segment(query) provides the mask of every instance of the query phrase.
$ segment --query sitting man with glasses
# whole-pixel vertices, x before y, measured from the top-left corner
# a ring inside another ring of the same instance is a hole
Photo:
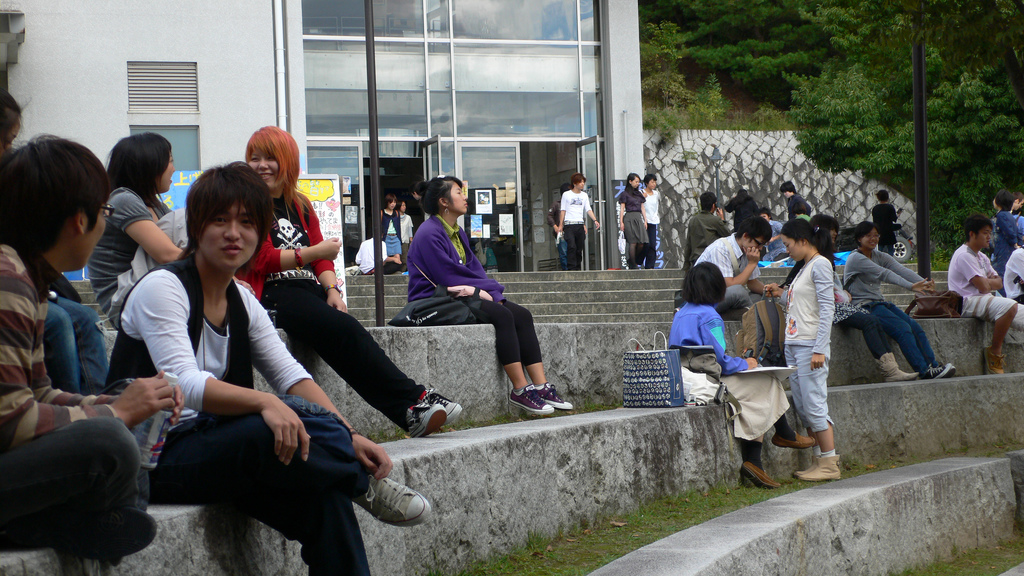
[[[762,248],[772,236],[772,231],[768,222],[759,216],[753,216],[739,223],[734,234],[717,240],[708,246],[695,263],[708,262],[719,268],[726,282],[726,296],[716,307],[716,311],[724,317],[730,310],[740,310],[739,314],[733,313],[724,319],[738,319],[746,309],[763,296],[764,286],[759,279],[758,263]]]

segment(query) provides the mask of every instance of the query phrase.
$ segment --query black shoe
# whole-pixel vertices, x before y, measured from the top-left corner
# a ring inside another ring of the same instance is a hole
[[[921,375],[921,379],[935,379],[953,377],[955,374],[955,368],[952,364],[948,363],[942,366],[935,366],[928,369],[925,373]]]
[[[133,507],[124,507],[105,512],[63,512],[57,518],[47,511],[11,521],[7,526],[8,534],[12,540],[19,544],[36,547],[48,547],[80,557],[106,561],[116,561],[125,556],[138,552],[150,544],[155,537],[157,529],[155,520],[145,512]]]
[[[407,409],[406,420],[409,435],[414,438],[425,436],[437,431],[446,422],[447,414],[443,406],[439,404],[428,404],[425,400]]]

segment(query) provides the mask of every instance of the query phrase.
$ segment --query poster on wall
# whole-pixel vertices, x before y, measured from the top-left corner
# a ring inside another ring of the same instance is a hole
[[[615,222],[618,223],[622,206],[618,201],[620,196],[624,193],[626,185],[626,180],[612,180],[612,191],[614,192],[615,212]],[[618,233],[617,245],[620,257],[620,263],[621,269],[628,269],[628,260],[626,254],[627,247],[623,231],[619,230]]]
[[[514,235],[514,220],[512,214],[499,214],[499,235],[504,236],[509,236]]]
[[[470,220],[470,238],[483,238],[483,230],[482,215],[471,215]]]
[[[315,213],[319,221],[322,234],[325,239],[343,237],[343,224],[341,182],[338,175],[323,175],[301,174],[298,181],[298,188],[311,202]],[[336,270],[343,271],[338,275],[339,283],[344,282],[344,251],[339,251],[338,255],[334,262]],[[347,289],[342,291],[343,298],[347,304]],[[348,213],[346,206],[346,218]]]
[[[489,215],[493,214],[493,190],[489,189],[479,189],[475,191],[476,195],[476,210],[477,214],[485,215]]]

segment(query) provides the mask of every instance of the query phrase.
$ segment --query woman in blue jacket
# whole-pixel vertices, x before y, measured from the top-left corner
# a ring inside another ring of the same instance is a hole
[[[408,254],[408,299],[412,301],[432,296],[436,286],[446,286],[451,294],[457,297],[471,296],[478,288],[483,310],[495,328],[497,356],[513,385],[509,398],[510,404],[532,414],[546,415],[553,413],[554,409],[571,410],[573,405],[561,398],[546,377],[532,315],[527,309],[507,300],[503,295],[503,286],[487,276],[482,265],[470,248],[468,237],[456,221],[467,212],[468,204],[462,180],[446,175],[429,180],[421,206],[428,217],[418,229]]]
[[[672,346],[713,346],[718,364],[722,367],[723,383],[740,402],[741,410],[734,421],[733,433],[740,445],[743,459],[741,475],[755,485],[766,488],[780,487],[763,469],[761,457],[764,434],[771,426],[776,430],[771,442],[777,446],[800,449],[812,447],[815,440],[797,434],[789,424],[785,414],[790,406],[780,382],[770,375],[754,374],[739,376],[742,372],[758,366],[755,358],[738,358],[726,354],[725,325],[715,307],[725,296],[725,281],[719,269],[709,262],[696,264],[684,277],[681,293],[686,304],[675,314],[668,343]]]

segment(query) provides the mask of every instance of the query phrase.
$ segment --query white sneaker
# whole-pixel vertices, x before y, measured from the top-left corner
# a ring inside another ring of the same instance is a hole
[[[387,478],[377,480],[371,476],[369,480],[369,486],[366,493],[353,499],[354,503],[362,507],[381,522],[397,526],[413,526],[425,522],[431,516],[431,506],[424,496],[408,487]]]

